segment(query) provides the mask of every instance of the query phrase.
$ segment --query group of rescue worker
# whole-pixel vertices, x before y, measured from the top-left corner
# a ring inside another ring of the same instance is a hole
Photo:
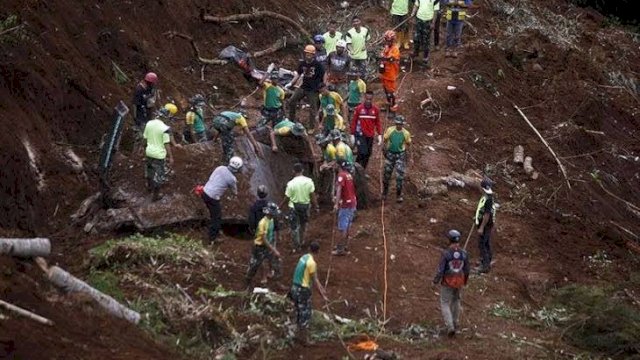
[[[307,45],[292,79],[283,86],[277,71],[266,74],[259,82],[263,95],[262,118],[256,123],[269,131],[269,141],[273,152],[280,151],[279,138],[287,136],[298,138],[305,143],[314,159],[322,162],[318,169],[333,175],[331,196],[336,214],[336,223],[340,235],[331,253],[336,256],[349,255],[349,233],[358,206],[356,173],[369,178],[366,173],[375,143],[382,148],[384,159],[381,200],[387,199],[392,176],[396,171],[396,202],[404,202],[403,187],[411,139],[404,116],[400,115],[396,97],[398,76],[400,72],[400,48],[408,49],[408,0],[395,0],[390,7],[396,30],[388,30],[383,34],[384,47],[377,57],[380,81],[385,94],[387,119],[394,124],[383,131],[381,110],[374,102],[374,92],[367,88],[367,80],[369,31],[356,15],[352,20],[352,27],[343,35],[337,28],[337,22],[330,22],[326,33],[313,37],[314,44]],[[263,185],[258,187],[256,202],[251,206],[248,219],[254,237],[245,284],[248,289],[264,262],[268,262],[269,270],[262,272],[261,285],[281,276],[281,254],[277,246],[283,218],[289,222],[294,253],[309,250],[298,259],[289,295],[296,305],[299,336],[306,343],[311,315],[311,289],[314,285],[326,301],[326,293],[317,276],[317,264],[314,258],[321,245],[316,241],[305,241],[305,235],[312,208],[318,213],[319,209],[315,180],[305,175],[305,167],[301,162],[293,165],[293,177],[286,185],[284,201],[280,204],[268,199],[268,189]],[[228,188],[237,195],[237,175],[241,172],[244,162],[235,152],[235,129],[239,128],[249,140],[256,154],[263,158],[263,151],[249,128],[247,114],[242,111],[222,111],[206,119],[207,100],[201,93],[189,98],[189,107],[185,116],[185,129],[181,134],[182,144],[222,140],[223,165],[216,167],[205,184],[195,189],[210,213],[208,243],[218,243],[222,224],[222,198]],[[149,120],[157,99],[158,74],[149,72],[136,87],[134,95],[134,121],[146,143],[145,179],[155,201],[161,199],[160,187],[167,180],[167,164],[174,162],[170,145],[181,147],[164,121],[174,118],[178,111],[177,106],[169,103],[160,108],[153,119]],[[461,233],[452,229],[447,235],[451,245],[443,252],[433,283],[442,285],[441,306],[448,335],[453,336],[459,330],[460,290],[467,282],[470,270],[468,253],[459,245]],[[454,23],[464,19],[464,9],[470,5],[470,0],[460,1],[416,0],[410,18],[416,16],[416,34],[414,38],[414,58],[423,50],[423,61],[428,61],[430,32],[437,29],[441,13],[437,7],[440,3],[444,4],[447,23],[447,56],[457,56],[454,49],[458,45],[462,27]],[[474,217],[481,257],[478,273],[489,272],[491,265],[490,237],[495,214],[491,180],[485,179],[482,183],[483,194]],[[307,102],[310,113],[305,127],[296,114],[303,98]],[[436,26],[430,26],[434,16]],[[287,207],[286,217],[281,209]]]

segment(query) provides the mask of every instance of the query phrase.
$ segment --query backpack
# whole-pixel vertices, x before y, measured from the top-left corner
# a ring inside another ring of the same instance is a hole
[[[447,269],[445,272],[443,279],[443,283],[447,286],[453,288],[463,288],[465,281],[464,266],[467,259],[465,254],[461,250],[457,249],[452,251],[451,255],[452,259],[447,262]]]

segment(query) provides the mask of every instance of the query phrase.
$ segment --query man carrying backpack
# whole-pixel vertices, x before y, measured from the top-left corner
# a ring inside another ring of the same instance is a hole
[[[434,285],[441,284],[440,295],[440,302],[441,310],[447,329],[447,335],[451,337],[455,336],[456,330],[459,326],[458,320],[461,309],[461,295],[462,289],[467,283],[470,271],[469,259],[465,250],[460,247],[460,232],[456,230],[450,230],[447,235],[449,239],[449,247],[443,251],[441,257],[436,274],[433,280]]]

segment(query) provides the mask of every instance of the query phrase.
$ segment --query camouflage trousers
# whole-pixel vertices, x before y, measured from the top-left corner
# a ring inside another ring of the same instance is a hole
[[[289,217],[291,234],[292,234],[293,245],[296,250],[302,250],[305,244],[304,241],[304,236],[306,232],[306,228],[309,218],[309,212],[310,204],[294,204],[294,208],[290,209]]]
[[[429,55],[430,45],[430,35],[431,31],[430,28],[431,24],[431,20],[427,21],[424,21],[417,19],[415,24],[414,43],[414,56],[418,56],[420,49],[422,49],[424,53],[424,58],[427,59]]]
[[[396,186],[397,192],[399,195],[402,191],[403,183],[405,175],[406,163],[406,152],[396,153],[387,152],[385,155],[386,160],[384,164],[383,185],[383,193],[387,194],[392,174],[395,168],[396,174]]]
[[[146,156],[145,176],[148,185],[150,189],[157,189],[163,184],[167,181],[167,170],[166,168],[165,159],[158,159],[147,157]]]
[[[274,272],[274,277],[279,277],[281,274],[281,267],[279,259],[273,254],[269,250],[266,246],[254,245],[251,256],[245,280],[247,284],[251,281],[265,260],[269,261],[271,268]]]
[[[225,159],[225,164],[228,164],[229,160],[234,156],[234,151],[235,139],[233,131],[222,131],[220,134],[223,154]]]
[[[298,329],[308,329],[310,324],[312,313],[311,288],[307,288],[294,284],[291,289],[291,293],[290,294],[295,306],[297,317],[297,322]]]

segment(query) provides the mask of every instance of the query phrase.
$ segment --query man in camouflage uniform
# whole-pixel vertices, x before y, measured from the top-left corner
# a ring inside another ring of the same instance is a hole
[[[399,203],[403,201],[402,192],[403,184],[405,173],[407,156],[406,151],[407,146],[411,143],[411,134],[403,127],[405,120],[403,116],[397,115],[394,121],[395,125],[388,128],[385,132],[383,137],[384,141],[384,147],[383,151],[385,158],[383,181],[383,188],[382,199],[386,199],[391,178],[394,168],[396,171],[396,178],[397,200]]]
[[[314,284],[326,303],[328,300],[324,288],[318,279],[317,274],[317,265],[314,259],[314,255],[318,253],[320,245],[315,241],[310,244],[308,253],[301,256],[295,268],[292,287],[290,291],[290,297],[295,306],[297,317],[297,334],[296,339],[306,345],[309,343],[308,331],[312,314],[312,303],[311,299],[312,293],[312,283]]]
[[[265,271],[260,284],[266,284],[267,278],[275,276],[279,277],[281,272],[280,267],[280,254],[276,248],[276,240],[274,219],[280,212],[278,206],[274,203],[269,203],[263,210],[264,216],[259,222],[257,226],[252,252],[245,280],[245,287],[249,287],[253,278],[261,266],[264,260],[268,260],[270,264],[271,270],[269,276]]]
[[[220,135],[222,142],[222,146],[225,162],[228,162],[234,155],[234,130],[236,126],[241,128],[244,133],[249,139],[257,155],[261,157],[263,156],[262,149],[257,143],[249,129],[245,115],[240,112],[224,111],[214,117],[213,122],[213,126],[217,133],[216,137]]]

